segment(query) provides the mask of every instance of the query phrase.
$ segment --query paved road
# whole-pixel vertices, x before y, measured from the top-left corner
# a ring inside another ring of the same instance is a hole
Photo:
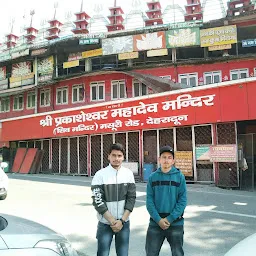
[[[97,222],[94,208],[91,205],[90,178],[84,177],[51,176],[43,175],[29,175],[9,174],[10,180],[9,193],[7,199],[1,202],[0,212],[11,214],[30,219],[36,221],[53,229],[67,236],[77,250],[83,254],[80,255],[92,256],[96,256],[96,244],[95,235]],[[188,185],[188,206],[185,213],[185,256],[222,256],[230,248],[242,239],[256,232],[256,192],[245,192],[230,190],[225,190],[205,185]],[[130,251],[129,255],[134,256],[138,256],[145,255],[144,251],[145,237],[149,217],[145,207],[145,189],[146,185],[142,183],[137,183],[137,201],[135,209],[131,216],[131,232]],[[170,255],[168,244],[164,243],[160,256],[165,256]],[[113,247],[110,256],[115,255]]]

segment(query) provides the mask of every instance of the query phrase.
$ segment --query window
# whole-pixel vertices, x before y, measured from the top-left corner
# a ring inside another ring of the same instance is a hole
[[[90,84],[91,90],[91,101],[95,101],[104,100],[105,98],[105,83],[103,82],[94,82]]]
[[[0,100],[1,108],[1,112],[9,112],[10,110],[10,98],[8,97],[4,97],[6,98],[1,98]]]
[[[40,93],[40,106],[44,107],[49,106],[50,106],[50,89],[45,89],[47,90],[41,90]]]
[[[205,85],[209,84],[218,83],[222,81],[221,76],[222,78],[221,73],[221,71],[213,71],[211,72],[205,72],[204,75],[204,84],[207,84]]]
[[[147,89],[147,85],[146,85],[142,83],[137,80],[134,80],[133,83],[133,97],[144,96],[142,95],[147,95],[148,90]]]
[[[126,98],[126,90],[125,81],[112,81],[112,99],[119,99]]]
[[[84,100],[84,85],[74,85],[72,89],[72,102],[74,103],[83,102]]]
[[[28,109],[35,108],[35,103],[36,99],[35,98],[35,92],[29,92],[27,95],[27,107]]]
[[[68,103],[68,88],[66,87],[62,88],[57,88],[56,93],[56,103],[57,105],[66,104]]]
[[[14,96],[13,101],[14,99],[13,104],[13,110],[17,111],[22,110],[23,110],[24,104],[24,99],[23,95],[16,95],[18,96]]]
[[[241,79],[249,77],[249,73],[248,69],[238,69],[236,70],[231,70],[230,73],[231,80],[234,80]]]
[[[191,87],[199,86],[198,85],[198,74],[196,73],[190,73],[186,74],[183,74],[179,75],[179,83],[181,83],[183,85],[187,85]]]

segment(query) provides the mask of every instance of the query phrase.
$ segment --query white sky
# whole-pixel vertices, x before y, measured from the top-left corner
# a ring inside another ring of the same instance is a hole
[[[29,25],[30,21],[30,16],[29,14],[31,9],[35,9],[35,14],[33,20],[33,24],[37,29],[40,28],[43,20],[47,21],[53,18],[54,10],[54,0],[5,0],[1,7],[0,12],[0,20],[1,24],[0,29],[0,42],[2,42],[5,35],[10,32],[10,21],[15,17],[14,29],[14,33],[19,36],[21,33],[21,28]],[[74,13],[80,11],[81,0],[59,0],[58,2],[57,17],[61,22],[65,22],[65,16],[69,11],[72,15],[71,21],[75,19]],[[109,14],[108,8],[113,6],[115,0],[94,0],[92,1],[84,0],[84,5],[83,9],[91,16],[96,13],[94,12],[95,4],[102,4],[103,9],[102,12],[105,16]],[[221,12],[219,7],[218,0],[208,0],[205,11],[205,20],[217,19],[221,16]],[[132,4],[134,0],[117,0],[117,6],[121,6],[126,14],[133,9]],[[186,0],[160,0],[163,11],[167,5],[178,4],[184,9],[184,5],[186,4]],[[152,0],[136,0],[141,2],[141,9],[146,11],[147,7],[146,3]],[[226,9],[227,5],[227,0],[223,0],[225,9]],[[22,17],[25,15],[25,18]]]

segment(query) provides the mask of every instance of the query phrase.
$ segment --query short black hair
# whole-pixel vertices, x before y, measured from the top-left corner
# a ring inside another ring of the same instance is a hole
[[[121,151],[123,154],[124,156],[125,154],[125,150],[122,144],[118,143],[115,143],[111,145],[109,150],[109,154],[111,154],[112,151],[115,150]]]

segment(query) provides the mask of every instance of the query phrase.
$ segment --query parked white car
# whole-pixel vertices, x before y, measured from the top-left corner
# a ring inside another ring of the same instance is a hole
[[[29,220],[14,216],[0,213],[0,255],[3,256],[79,256],[75,250],[66,238],[60,234],[57,233],[47,227],[35,222]]]
[[[0,165],[0,200],[4,200],[7,196],[8,186],[8,177],[4,171],[4,167],[5,169],[8,165],[7,163],[3,162]]]
[[[246,238],[238,243],[227,252],[224,256],[243,256],[241,255],[250,256],[255,256],[256,254],[256,233]]]

